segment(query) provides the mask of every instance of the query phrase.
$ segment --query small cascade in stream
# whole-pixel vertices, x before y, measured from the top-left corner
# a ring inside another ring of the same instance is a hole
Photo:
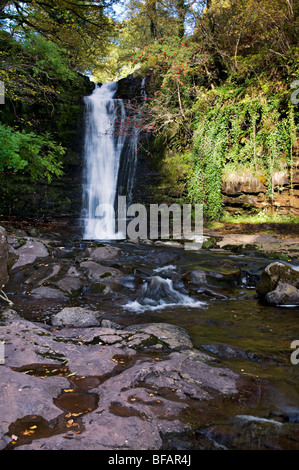
[[[175,307],[179,306],[192,307],[203,307],[206,303],[192,298],[188,295],[182,293],[174,287],[172,278],[165,277],[155,274],[153,276],[149,277],[143,285],[137,299],[126,304],[123,308],[133,311],[137,313],[146,311],[147,310],[159,310],[168,307]],[[173,270],[174,266],[169,266],[164,268],[164,273],[166,277]],[[162,272],[162,268],[158,270],[154,270],[154,272]]]
[[[127,196],[127,205],[131,199],[137,159],[137,142],[138,134],[128,120],[125,103],[122,99],[114,98],[117,90],[117,83],[111,82],[96,87],[92,95],[85,97],[86,115],[84,153],[85,166],[84,173],[82,218],[84,222],[83,239],[111,240],[123,238],[122,234],[117,232],[115,210],[117,195]]]

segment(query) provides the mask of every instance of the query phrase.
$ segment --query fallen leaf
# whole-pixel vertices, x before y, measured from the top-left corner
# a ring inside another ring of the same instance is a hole
[[[34,434],[34,431],[26,430],[23,432],[21,433],[25,436],[28,436]]]

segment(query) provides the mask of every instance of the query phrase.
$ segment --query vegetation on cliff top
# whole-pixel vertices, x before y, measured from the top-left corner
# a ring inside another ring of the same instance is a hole
[[[193,2],[186,0],[127,0],[122,11],[120,2],[63,0],[53,3],[29,0],[24,2],[0,1],[0,60],[1,64],[0,77],[6,88],[6,106],[0,108],[0,140],[3,151],[0,160],[0,173],[21,173],[30,179],[43,177],[49,180],[62,173],[68,142],[66,132],[79,115],[79,102],[71,103],[70,97],[74,88],[78,95],[85,85],[82,74],[90,72],[97,81],[114,80],[130,73],[147,78],[147,99],[144,105],[144,126],[154,138],[149,140],[147,153],[153,156],[153,165],[163,176],[159,194],[185,202],[203,202],[206,217],[216,220],[223,216],[221,190],[224,174],[230,172],[246,172],[266,187],[270,203],[277,186],[277,174],[289,173],[289,194],[293,196],[293,174],[298,158],[298,106],[291,100],[292,84],[299,78],[298,61],[299,56],[298,25],[299,3],[294,0],[220,0],[205,0]],[[118,15],[113,9],[113,4],[118,5]]]
[[[182,17],[179,13],[180,2],[170,2],[176,13],[169,9],[167,18],[160,2],[136,2],[131,2],[131,12],[123,27],[133,30],[143,24],[141,30],[149,32],[146,37],[132,44],[132,35],[124,34],[123,57],[136,73],[150,74],[148,123],[155,134],[155,141],[153,155],[156,166],[164,175],[163,181],[165,192],[183,200],[204,203],[205,215],[211,219],[219,219],[222,215],[222,196],[221,192],[224,172],[249,173],[267,187],[267,193],[270,206],[277,184],[277,174],[289,173],[289,195],[293,197],[293,172],[297,165],[299,116],[298,107],[291,99],[293,82],[299,77],[298,63],[298,2],[277,0],[243,1],[228,0],[207,2],[204,9],[194,9],[199,3],[184,3],[185,33],[182,34]],[[192,22],[195,27],[190,34],[186,26]],[[129,50],[125,51],[126,41],[129,45]]]

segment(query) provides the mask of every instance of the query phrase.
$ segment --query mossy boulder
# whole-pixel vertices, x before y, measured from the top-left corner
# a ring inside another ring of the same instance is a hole
[[[263,296],[272,291],[275,290],[278,285],[283,282],[293,286],[299,289],[299,272],[295,270],[290,266],[280,262],[274,262],[267,266],[262,273],[258,284],[256,289],[258,294]]]

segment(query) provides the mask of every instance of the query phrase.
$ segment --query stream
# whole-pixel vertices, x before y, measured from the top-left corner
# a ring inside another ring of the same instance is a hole
[[[291,363],[292,341],[299,340],[298,307],[289,306],[279,307],[260,304],[255,289],[261,273],[274,260],[255,250],[234,252],[228,249],[214,248],[186,251],[183,245],[175,242],[124,240],[119,227],[115,225],[116,196],[126,196],[128,205],[131,200],[137,161],[137,127],[129,118],[132,113],[132,103],[115,98],[116,84],[112,83],[96,87],[92,95],[85,99],[86,109],[82,214],[82,235],[71,233],[55,233],[50,231],[39,238],[15,237],[13,231],[8,235],[11,249],[21,256],[10,272],[10,279],[5,289],[17,313],[27,320],[51,326],[51,317],[66,307],[79,307],[100,313],[103,318],[122,328],[149,323],[165,323],[184,328],[190,336],[194,348],[211,355],[221,367],[227,367],[244,379],[243,393],[236,401],[220,398],[212,403],[196,400],[183,418],[194,429],[191,434],[171,435],[164,439],[165,449],[299,449],[299,365]],[[115,402],[112,408],[115,415],[126,417],[124,409]],[[290,262],[295,269],[299,269],[299,261],[295,258]],[[91,408],[97,408],[97,397],[87,396],[96,402]],[[64,402],[58,406],[68,410]],[[135,119],[138,114],[133,107]],[[70,407],[69,399],[64,397]]]

